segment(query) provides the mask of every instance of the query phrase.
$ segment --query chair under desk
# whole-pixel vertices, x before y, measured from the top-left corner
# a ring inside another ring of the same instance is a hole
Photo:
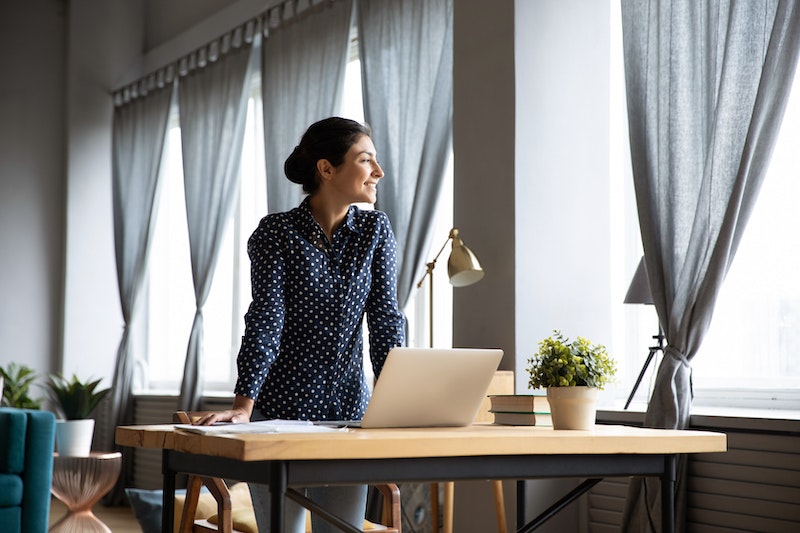
[[[164,526],[172,525],[176,474],[182,473],[269,484],[271,488],[272,531],[283,531],[285,498],[290,498],[307,507],[313,504],[293,488],[329,484],[348,484],[398,482],[433,482],[492,479],[511,480],[572,477],[597,478],[621,476],[651,476],[660,478],[662,493],[662,531],[674,532],[674,501],[675,467],[677,454],[725,452],[726,434],[705,431],[671,430],[599,425],[592,431],[556,431],[549,427],[526,426],[522,427],[477,424],[466,428],[353,429],[333,433],[199,434],[176,429],[171,425],[139,426],[121,426],[116,429],[116,441],[119,446],[163,449]],[[517,524],[518,530],[527,531],[525,524]]]

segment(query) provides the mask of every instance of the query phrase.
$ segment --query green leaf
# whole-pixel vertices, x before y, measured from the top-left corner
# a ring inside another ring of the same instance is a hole
[[[50,398],[56,405],[62,416],[68,420],[87,419],[105,396],[109,393],[110,388],[94,392],[101,380],[81,382],[74,373],[70,381],[60,374],[50,375],[47,385]]]
[[[612,380],[616,373],[616,364],[608,355],[605,346],[593,343],[586,338],[580,337],[571,343],[560,331],[554,330],[553,335],[539,342],[539,351],[528,360],[529,388],[535,389],[539,388],[573,386],[588,386],[601,389]]]
[[[0,400],[0,405],[4,406],[37,410],[41,408],[42,399],[34,399],[29,396],[31,386],[36,379],[36,374],[34,370],[24,365],[21,365],[11,362],[6,369],[0,368],[0,375],[2,375],[4,382],[3,394]]]

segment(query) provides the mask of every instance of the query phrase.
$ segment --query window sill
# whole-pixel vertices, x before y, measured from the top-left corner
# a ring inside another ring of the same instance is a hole
[[[690,427],[694,429],[727,430],[781,434],[800,434],[800,410],[755,409],[714,407],[694,407],[690,419]],[[614,409],[599,409],[597,415],[598,422],[637,425],[642,425],[646,406],[633,404],[628,410]]]
[[[134,396],[139,397],[151,397],[174,398],[179,398],[179,393],[174,389],[163,388],[165,389],[147,389],[134,392]],[[232,392],[228,391],[207,390],[203,392],[203,398],[222,399],[232,399],[234,396]]]

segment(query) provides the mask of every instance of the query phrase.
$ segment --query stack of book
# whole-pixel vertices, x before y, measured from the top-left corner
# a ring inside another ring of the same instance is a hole
[[[494,423],[500,425],[535,425],[552,426],[552,420],[549,403],[545,394],[530,394],[526,395],[490,395],[491,406],[490,411],[494,416]]]

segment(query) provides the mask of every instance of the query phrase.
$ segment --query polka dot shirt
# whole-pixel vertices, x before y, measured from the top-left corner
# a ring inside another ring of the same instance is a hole
[[[322,420],[361,419],[369,399],[369,393],[363,369],[362,323],[365,312],[369,331],[370,358],[375,375],[379,375],[390,347],[404,344],[405,321],[396,301],[396,242],[387,216],[383,212],[362,210],[352,205],[331,244],[312,215],[307,197],[297,209],[264,217],[247,243],[250,257],[253,300],[245,316],[245,330],[237,360],[238,376],[235,393],[255,400],[255,407],[267,418]]]

